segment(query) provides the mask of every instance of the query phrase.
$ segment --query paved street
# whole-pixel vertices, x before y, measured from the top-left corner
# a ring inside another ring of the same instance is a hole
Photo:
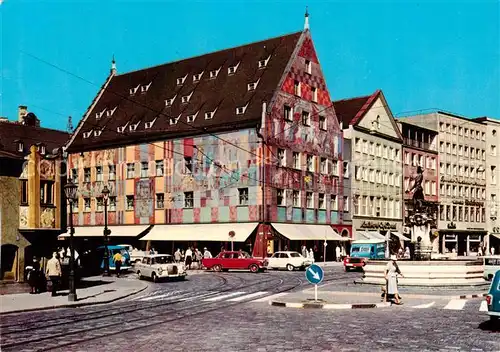
[[[2,316],[1,331],[1,351],[125,351],[208,351],[365,351],[369,350],[392,351],[474,351],[500,351],[500,334],[489,327],[480,299],[457,300],[433,295],[429,300],[422,295],[409,296],[404,305],[375,309],[325,310],[270,307],[268,300],[275,298],[286,299],[311,287],[305,281],[303,272],[274,272],[255,274],[244,272],[214,273],[209,272],[190,276],[187,281],[151,283],[149,289],[128,300],[107,305]],[[325,278],[328,287],[342,286],[358,277],[360,273],[343,273],[340,267],[328,268]],[[371,302],[375,299],[373,295],[365,298]]]

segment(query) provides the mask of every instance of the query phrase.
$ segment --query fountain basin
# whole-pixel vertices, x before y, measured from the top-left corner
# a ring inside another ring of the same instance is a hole
[[[430,260],[422,261],[398,260],[397,263],[404,277],[398,277],[398,284],[401,286],[441,286],[445,287],[474,286],[487,286],[488,282],[483,278],[484,268],[481,260]],[[364,268],[364,277],[356,283],[368,284],[385,285],[385,280],[384,273],[389,260],[369,260]]]

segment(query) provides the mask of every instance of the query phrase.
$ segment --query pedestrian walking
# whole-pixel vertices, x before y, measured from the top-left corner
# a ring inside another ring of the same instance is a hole
[[[205,247],[204,249],[203,258],[207,259],[212,258],[212,255],[210,251]]]
[[[336,261],[339,262],[341,261],[341,247],[340,249],[339,245],[337,245],[335,251],[336,257]]]
[[[314,257],[314,253],[312,248],[310,248],[309,251],[308,258],[312,260],[312,262],[313,264],[315,260]]]
[[[62,274],[61,264],[57,256],[57,252],[54,252],[52,258],[47,262],[46,273],[47,277],[50,279],[51,285],[51,296],[56,296],[59,284]]]
[[[120,277],[121,269],[122,262],[123,260],[122,256],[120,252],[118,252],[113,256],[113,260],[115,265],[116,276],[119,277]]]
[[[180,263],[182,258],[181,252],[179,248],[178,248],[174,254],[174,258],[176,263]]]
[[[37,294],[41,292],[40,281],[41,283],[40,263],[36,257],[33,257],[33,264],[32,264],[30,272],[28,274],[28,282],[29,284],[31,289],[30,293],[33,294]]]
[[[410,259],[411,257],[410,250],[408,246],[407,246],[405,250],[404,257],[404,259]]]
[[[306,258],[308,258],[308,253],[307,249],[305,245],[303,245],[302,248],[301,252],[303,257]]]
[[[191,269],[192,259],[193,253],[190,246],[188,248],[185,253],[185,264],[186,268]]]
[[[202,268],[202,263],[203,255],[199,249],[196,249],[195,252],[195,256],[197,263],[197,268],[200,269]]]
[[[397,276],[399,275],[402,277],[404,277],[399,268],[397,264],[397,258],[394,254],[390,256],[390,260],[386,267],[385,273],[385,277],[387,285],[386,291],[387,295],[386,297],[393,296],[396,304],[398,305],[402,304],[400,301],[400,297],[398,291],[398,287]]]

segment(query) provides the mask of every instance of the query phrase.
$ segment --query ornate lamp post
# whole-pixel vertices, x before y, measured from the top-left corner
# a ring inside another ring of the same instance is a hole
[[[69,290],[68,301],[76,301],[77,299],[75,284],[75,273],[74,266],[75,258],[73,242],[74,229],[73,224],[73,203],[77,200],[76,193],[77,195],[78,186],[71,182],[68,182],[64,187],[65,196],[69,203],[70,213],[69,221],[70,229],[70,258],[69,265],[70,263],[69,283]]]
[[[111,231],[108,229],[107,224],[107,206],[110,192],[107,186],[108,185],[105,185],[102,191],[103,200],[104,206],[104,233],[103,231],[104,237],[104,269],[103,276],[110,276],[109,267],[109,262],[108,243],[109,239],[108,236],[110,235]]]

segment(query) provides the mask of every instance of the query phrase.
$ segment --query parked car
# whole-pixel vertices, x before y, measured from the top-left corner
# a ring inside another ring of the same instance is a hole
[[[175,263],[172,255],[164,254],[156,254],[152,255],[146,255],[141,262],[135,264],[135,271],[139,279],[146,277],[151,278],[155,282],[161,279],[170,278],[176,278],[185,279],[186,275],[187,275],[185,266],[181,263]]]
[[[211,269],[217,272],[223,271],[227,271],[231,269],[238,269],[242,270],[247,269],[254,273],[265,270],[267,267],[268,263],[266,259],[262,259],[252,258],[247,252],[241,251],[224,251],[218,254],[215,258],[206,258],[202,259],[203,266],[210,270]]]
[[[486,297],[486,299],[488,310],[488,315],[490,316],[490,320],[497,322],[500,320],[500,270],[497,270],[492,280],[489,291]]]
[[[489,256],[484,256],[480,258],[483,260],[484,274],[484,278],[489,281],[491,281],[498,270],[500,270],[500,255],[487,255]]]
[[[356,240],[358,241],[353,241],[351,245],[350,256],[344,258],[343,263],[345,272],[352,270],[360,269],[362,270],[366,263],[369,259],[385,259],[385,242],[382,240]]]
[[[273,254],[268,260],[268,269],[285,269],[289,271],[292,271],[296,269],[304,270],[312,264],[312,259],[304,258],[300,253],[292,251],[280,251]]]

